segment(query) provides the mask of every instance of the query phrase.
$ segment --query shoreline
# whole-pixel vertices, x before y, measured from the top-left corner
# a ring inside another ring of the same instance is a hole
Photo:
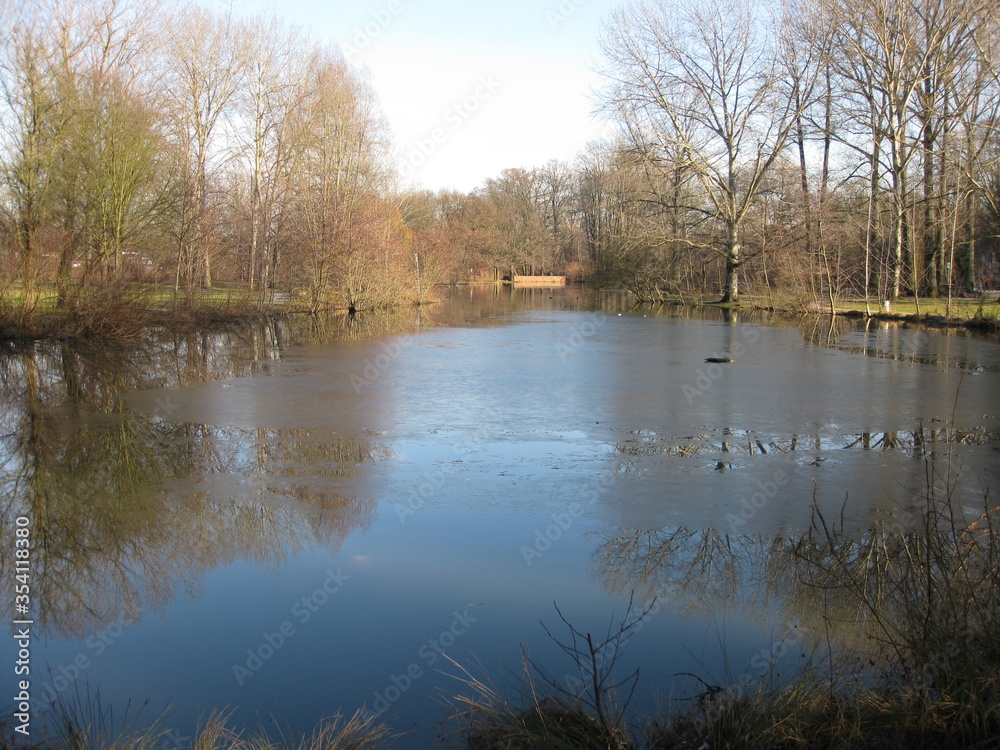
[[[224,307],[205,306],[200,308],[180,310],[145,309],[133,310],[122,320],[87,319],[70,313],[46,313],[32,317],[25,321],[0,320],[0,342],[7,344],[23,344],[37,342],[79,340],[104,341],[125,341],[134,339],[153,329],[166,329],[180,333],[216,326],[236,325],[255,320],[298,314],[302,311],[272,307],[236,310]]]
[[[835,316],[862,319],[884,320],[913,323],[935,328],[956,328],[961,327],[976,331],[995,332],[1000,331],[1000,318],[943,316],[927,313],[897,313],[881,310],[867,315],[864,311],[848,310],[836,310]]]
[[[94,309],[37,312],[28,316],[0,306],[0,343],[19,344],[42,341],[93,340],[119,341],[133,339],[152,329],[164,329],[181,332],[222,325],[236,325],[255,320],[314,314],[306,308],[292,303],[289,298],[273,303],[237,298],[224,301],[203,300],[199,305],[169,308],[144,306],[135,300],[124,300]],[[678,298],[636,303],[640,306],[684,306],[721,309],[730,311],[765,312],[786,316],[815,316],[896,322],[938,329],[963,329],[986,334],[1000,333],[1000,300],[954,300],[952,306],[976,308],[975,315],[946,315],[935,312],[912,312],[872,307],[870,312],[854,307],[837,306],[833,310],[814,301],[788,304],[746,296],[733,303],[725,303],[709,298]],[[318,312],[350,314],[350,309],[343,305],[331,305]],[[937,311],[941,303],[937,300],[922,300],[919,304]],[[985,316],[981,313],[987,305],[997,306],[997,316]],[[586,283],[565,287],[600,289]],[[403,302],[389,309],[409,308],[413,303]],[[915,304],[910,300],[899,300],[904,307]],[[863,305],[863,301],[853,300],[848,304]]]
[[[762,311],[786,315],[815,315],[909,323],[938,329],[951,328],[963,328],[979,332],[992,333],[1000,332],[1000,300],[974,300],[977,315],[946,315],[933,312],[906,312],[872,306],[870,312],[852,307],[837,306],[831,311],[828,305],[811,302],[803,306],[782,306],[771,303],[759,303],[751,298],[743,298],[736,303],[728,303],[705,301],[693,302],[689,301],[667,302],[662,304],[691,304],[697,306],[708,306],[731,310]],[[987,304],[997,306],[997,316],[984,316],[980,314]],[[921,300],[920,305],[936,309],[941,304],[941,300]],[[903,299],[898,303],[907,306],[914,304],[911,299]],[[864,304],[863,300],[853,300],[852,303],[859,306]],[[961,302],[970,302],[970,298],[961,298]],[[953,301],[953,305],[964,306]]]

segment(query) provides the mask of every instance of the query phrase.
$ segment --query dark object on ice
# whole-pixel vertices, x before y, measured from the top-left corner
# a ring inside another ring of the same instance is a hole
[[[731,363],[733,360],[727,357],[710,357],[705,359],[705,363]]]

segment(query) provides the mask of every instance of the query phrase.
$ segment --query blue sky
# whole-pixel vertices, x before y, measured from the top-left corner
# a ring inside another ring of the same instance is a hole
[[[599,40],[602,23],[620,0],[465,0],[205,0],[224,12],[250,13],[265,10],[307,27],[317,38],[339,44],[353,63],[368,71],[392,133],[405,184],[433,189],[471,190],[506,167],[537,167],[552,158],[571,159],[591,141],[609,134],[609,126],[591,114],[595,107],[591,90],[601,82],[592,69],[599,63]]]

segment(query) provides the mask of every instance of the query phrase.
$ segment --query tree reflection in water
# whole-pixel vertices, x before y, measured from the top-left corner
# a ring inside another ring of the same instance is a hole
[[[815,514],[811,531],[798,538],[724,534],[714,529],[669,528],[652,530],[624,529],[599,539],[593,558],[594,574],[609,592],[648,601],[657,596],[684,616],[705,616],[730,607],[757,614],[762,622],[773,621],[776,610],[786,622],[799,623],[839,666],[847,662],[877,665],[883,674],[918,676],[937,687],[982,676],[984,668],[1000,667],[1000,507],[990,507],[988,493],[978,515],[961,506],[942,488],[930,484],[923,513],[889,518],[860,535],[847,535],[835,520]]]
[[[3,525],[3,550],[12,550],[11,536],[17,516],[30,516],[34,543],[32,599],[38,627],[63,636],[81,636],[115,622],[136,622],[144,612],[162,610],[180,587],[194,595],[207,571],[238,559],[274,566],[307,547],[321,545],[335,552],[353,529],[369,525],[375,502],[355,490],[356,465],[388,459],[391,451],[358,425],[346,425],[341,438],[304,430],[242,429],[175,420],[169,397],[157,401],[153,414],[139,414],[127,409],[126,395],[139,390],[181,388],[211,381],[267,373],[288,347],[366,340],[442,325],[477,323],[495,324],[500,316],[537,304],[538,290],[519,295],[490,286],[448,305],[382,311],[377,315],[291,316],[205,330],[179,332],[152,330],[139,341],[52,341],[9,344],[0,359],[0,515]],[[13,561],[3,552],[1,593],[11,595]],[[576,300],[581,309],[593,301]]]
[[[383,315],[374,333],[357,320],[312,318],[278,324],[272,321],[215,332],[152,335],[139,345],[125,347],[64,341],[25,344],[0,359],[0,458],[2,465],[0,513],[5,537],[12,535],[18,515],[31,518],[33,542],[33,609],[39,627],[53,634],[76,637],[99,630],[111,622],[135,622],[146,612],[161,611],[180,588],[195,596],[206,572],[239,559],[273,567],[311,545],[337,550],[352,529],[369,525],[375,501],[348,493],[357,464],[388,459],[389,448],[369,438],[319,436],[305,430],[241,429],[171,421],[169,402],[148,416],[129,411],[124,395],[143,388],[186,385],[216,378],[243,376],[267,369],[286,343],[369,336],[412,321]],[[3,595],[10,594],[12,560],[4,555]],[[3,550],[15,548],[6,538]]]

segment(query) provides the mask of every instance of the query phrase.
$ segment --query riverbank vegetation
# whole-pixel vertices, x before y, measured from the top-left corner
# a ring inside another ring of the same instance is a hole
[[[370,86],[337,50],[272,17],[238,19],[189,2],[181,8],[148,0],[31,2],[2,5],[5,33],[0,58],[3,138],[0,165],[0,298],[7,327],[30,331],[41,315],[84,316],[112,311],[131,316],[139,299],[170,289],[169,298],[151,301],[154,311],[206,308],[219,287],[245,290],[248,300],[272,290],[294,291],[298,306],[314,311],[329,305],[361,310],[416,300],[439,279],[434,252],[407,226],[392,196],[388,138]]]
[[[499,689],[471,676],[455,707],[467,748],[695,748],[993,748],[1000,733],[1000,513],[985,492],[979,513],[969,511],[953,494],[955,476],[939,476],[931,469],[922,512],[897,514],[859,538],[816,510],[811,531],[799,539],[775,540],[768,554],[792,564],[767,566],[765,577],[789,599],[804,598],[798,626],[814,636],[785,637],[770,650],[762,668],[713,685],[697,676],[700,687],[694,696],[674,696],[660,717],[628,721],[628,705],[638,676],[615,679],[614,666],[621,649],[646,615],[626,616],[616,631],[597,639],[569,624],[565,641],[580,679],[561,684],[527,659],[520,690]],[[779,657],[793,649],[802,654],[797,671],[780,675]],[[707,547],[697,559],[711,559],[712,534],[706,534]]]
[[[618,125],[616,137],[593,145],[573,162],[507,170],[470,193],[419,191],[400,184],[374,90],[338,49],[274,17],[215,12],[193,2],[179,9],[153,0],[32,1],[2,5],[4,36],[0,58],[0,297],[5,330],[30,335],[53,327],[54,316],[106,315],[116,300],[133,317],[136,285],[170,289],[159,312],[199,308],[220,287],[244,290],[269,304],[288,299],[299,309],[372,309],[427,300],[438,282],[494,281],[517,274],[557,274],[631,290],[639,300],[781,298],[785,306],[837,309],[842,299],[861,300],[867,313],[899,298],[956,298],[988,292],[1000,283],[1000,23],[990,0],[787,1],[777,19],[752,2],[658,3],[623,7],[609,19],[604,36],[602,114]]]

